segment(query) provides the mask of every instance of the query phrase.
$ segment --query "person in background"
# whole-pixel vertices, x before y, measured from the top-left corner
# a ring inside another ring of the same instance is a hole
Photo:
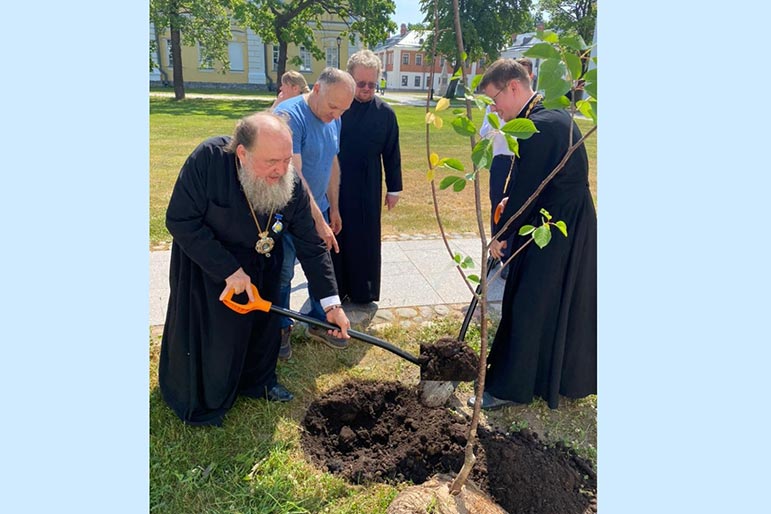
[[[354,100],[349,109],[343,114],[339,158],[341,176],[339,206],[345,225],[337,236],[340,252],[332,255],[340,296],[354,303],[366,303],[379,300],[381,273],[381,206],[385,205],[389,211],[397,205],[402,187],[401,157],[399,143],[399,128],[394,110],[374,93],[381,66],[380,60],[371,50],[360,50],[349,57],[347,69],[356,83]],[[383,201],[383,177],[384,173],[387,192]]]
[[[550,408],[558,408],[560,396],[579,398],[596,393],[597,347],[597,221],[595,208],[589,187],[589,165],[585,147],[582,143],[565,163],[564,167],[502,235],[490,242],[490,254],[498,259],[514,234],[514,248],[520,248],[531,236],[518,236],[519,227],[528,224],[541,227],[542,209],[548,210],[554,221],[564,221],[567,227],[567,238],[556,228],[548,245],[543,248],[531,243],[513,259],[503,295],[502,316],[489,354],[487,377],[481,401],[482,409],[495,409],[515,403],[530,403],[535,395],[545,399]],[[539,132],[519,141],[519,155],[515,163],[516,178],[501,218],[501,226],[515,214],[561,161],[570,147],[570,141],[579,141],[581,132],[565,109],[544,109],[540,96],[532,90],[527,70],[513,59],[498,59],[486,71],[479,86],[493,101],[492,109],[506,122],[516,118],[530,118]],[[468,400],[472,406],[478,399],[476,395]]]
[[[302,74],[293,70],[283,73],[281,80],[281,85],[279,88],[279,92],[271,108],[273,110],[283,101],[309,92],[310,90],[305,79]]]
[[[169,275],[170,295],[162,339],[159,366],[159,385],[163,399],[184,422],[191,425],[220,425],[238,395],[280,402],[290,401],[294,396],[278,382],[275,371],[279,346],[279,320],[276,315],[258,311],[239,315],[221,302],[227,293],[233,291],[235,301],[242,304],[255,299],[252,284],[264,299],[275,303],[279,292],[279,273],[282,265],[283,239],[290,234],[314,295],[320,298],[326,312],[326,320],[342,328],[333,335],[345,339],[350,324],[340,304],[329,254],[317,233],[310,210],[310,198],[292,168],[292,134],[285,120],[264,111],[239,120],[232,137],[213,137],[201,143],[185,161],[173,190],[166,214],[166,225],[173,238]]]
[[[380,84],[380,92],[383,96],[386,90],[387,82],[385,78],[386,77],[381,77],[379,82]]]
[[[340,173],[337,155],[339,148],[341,125],[340,117],[350,106],[353,100],[355,85],[353,78],[346,72],[332,67],[328,67],[323,70],[310,92],[282,102],[275,109],[275,113],[286,117],[292,132],[293,151],[292,160],[295,169],[311,196],[311,210],[317,231],[329,250],[340,251],[335,235],[341,231],[342,225],[338,202]],[[291,282],[294,275],[295,257],[293,237],[285,237],[284,261],[281,271],[281,294],[277,305],[286,308],[290,307]],[[330,336],[325,330],[314,327],[308,327],[308,336],[333,348],[341,349],[347,347],[349,340]],[[285,317],[281,317],[281,345],[279,357],[286,359],[291,358],[291,339],[292,321]],[[308,315],[323,321],[325,314],[317,297],[310,290],[309,297],[311,309]]]

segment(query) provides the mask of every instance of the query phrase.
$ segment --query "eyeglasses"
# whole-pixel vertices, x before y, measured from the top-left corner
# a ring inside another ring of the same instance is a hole
[[[499,90],[491,99],[492,101],[492,105],[497,105],[495,98],[503,91],[507,88],[504,87],[504,88]]]
[[[375,89],[377,83],[373,82],[359,81],[360,82],[356,82],[356,86],[361,89],[367,88],[371,89]]]

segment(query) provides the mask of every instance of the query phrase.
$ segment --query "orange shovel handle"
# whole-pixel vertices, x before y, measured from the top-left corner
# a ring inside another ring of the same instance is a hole
[[[503,208],[502,204],[500,202],[496,207],[493,218],[495,224],[499,223],[502,214]]]
[[[241,314],[245,314],[252,311],[257,310],[265,312],[269,312],[272,304],[268,301],[261,298],[255,285],[251,283],[251,286],[255,300],[245,304],[240,304],[232,300],[234,289],[230,289],[222,301],[228,307],[234,311]]]

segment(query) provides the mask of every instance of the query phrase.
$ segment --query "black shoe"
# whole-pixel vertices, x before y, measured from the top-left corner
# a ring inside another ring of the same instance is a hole
[[[283,386],[277,383],[271,389],[266,392],[265,398],[270,401],[279,402],[286,402],[291,401],[295,396],[290,392]]]
[[[328,334],[326,329],[314,326],[308,327],[307,333],[310,338],[325,344],[331,348],[336,349],[344,349],[348,347],[349,343],[348,339],[338,338],[334,337]]]
[[[281,329],[280,349],[279,350],[278,357],[281,359],[286,360],[290,359],[292,355],[291,338],[292,325]]]
[[[508,405],[513,405],[517,402],[497,398],[486,392],[483,393],[481,408],[484,410],[496,410]],[[473,408],[476,401],[476,396],[471,396],[468,400],[467,404]]]

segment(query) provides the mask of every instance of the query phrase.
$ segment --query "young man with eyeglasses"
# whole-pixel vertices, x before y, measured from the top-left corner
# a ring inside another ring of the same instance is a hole
[[[563,168],[519,217],[514,220],[499,238],[490,242],[490,255],[500,258],[513,234],[515,251],[528,241],[530,235],[517,235],[521,225],[542,225],[541,209],[547,210],[555,221],[565,221],[567,228],[567,237],[555,229],[549,244],[542,249],[531,243],[513,259],[504,292],[501,318],[488,359],[488,368],[481,408],[494,409],[515,403],[529,403],[535,395],[545,399],[550,408],[558,408],[560,397],[579,398],[596,393],[597,339],[597,224],[596,213],[589,187],[588,160],[585,147],[582,143],[567,160]],[[500,221],[500,227],[515,214],[563,159],[571,144],[581,138],[580,130],[565,109],[545,109],[539,96],[532,89],[528,73],[522,65],[511,59],[499,59],[486,70],[479,87],[494,102],[492,109],[506,122],[518,118],[530,118],[539,132],[519,141],[519,155],[514,162],[515,181]],[[472,397],[468,402],[473,405],[478,398]]]
[[[354,79],[356,87],[353,104],[343,115],[339,157],[341,173],[339,208],[345,223],[337,237],[340,250],[339,254],[333,254],[333,261],[341,298],[347,298],[350,302],[363,304],[379,300],[381,275],[381,206],[385,205],[389,211],[397,205],[402,187],[401,160],[399,144],[399,129],[395,113],[390,106],[375,94],[381,63],[379,58],[370,50],[362,50],[351,55],[346,68]],[[387,191],[383,200],[382,184],[384,174]]]

